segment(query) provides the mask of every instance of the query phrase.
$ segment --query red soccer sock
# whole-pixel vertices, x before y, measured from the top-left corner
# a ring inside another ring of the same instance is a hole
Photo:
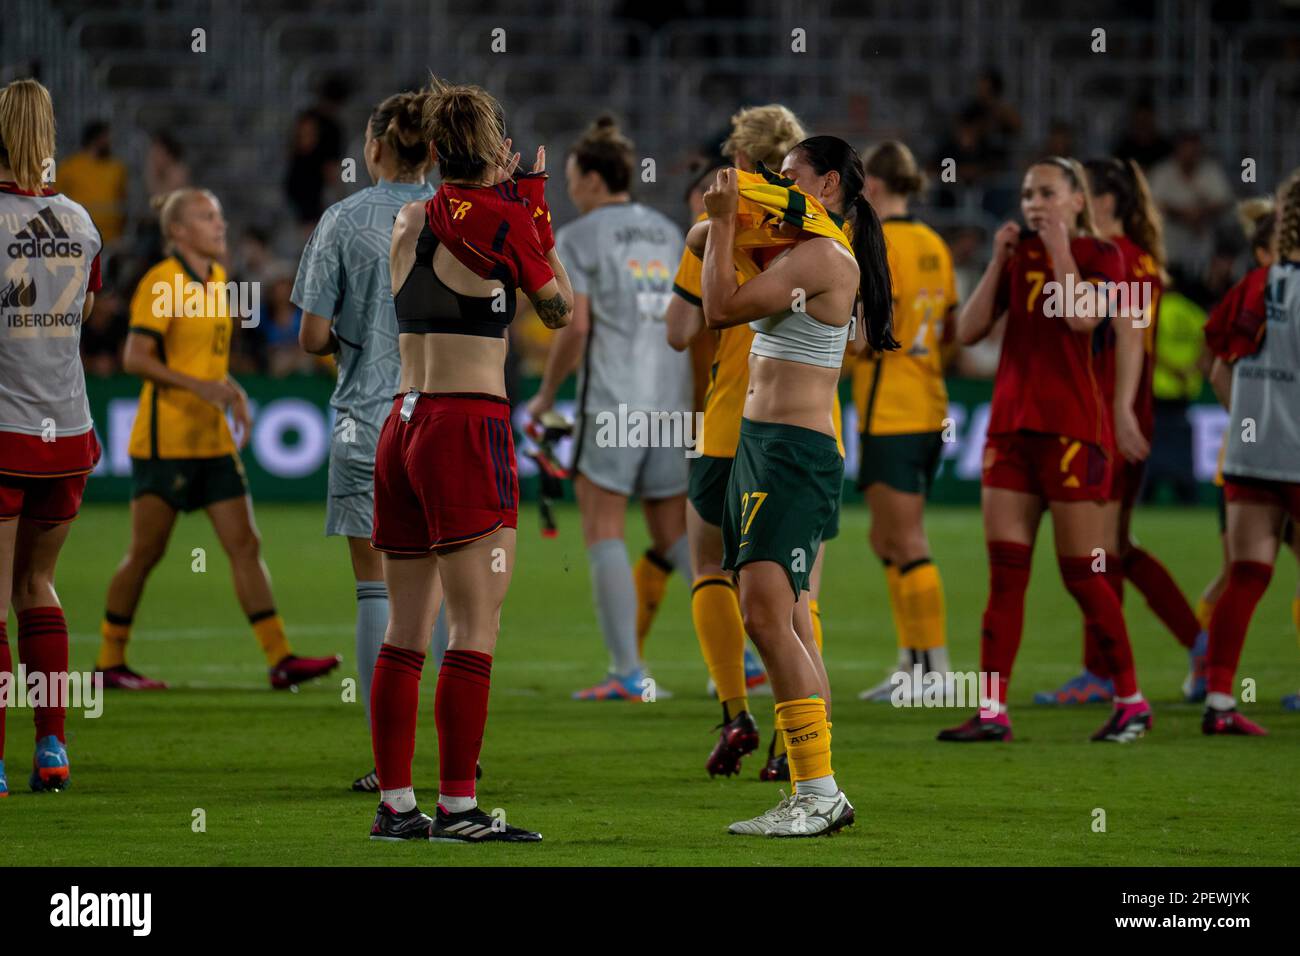
[[[381,647],[376,661],[371,690],[371,728],[375,767],[382,790],[397,790],[412,786],[412,769],[418,713],[420,677],[426,654],[385,643]]]
[[[492,659],[490,655],[474,651],[449,649],[444,656],[438,679],[435,701],[435,714],[439,743],[440,771],[439,793],[450,797],[475,797],[475,773],[486,723]]]
[[[65,742],[66,703],[59,688],[66,687],[69,654],[67,625],[61,607],[54,606],[25,609],[17,614],[19,628],[18,641],[19,656],[26,669],[29,685],[36,673],[45,674],[46,693],[61,706],[49,706],[33,707],[33,712],[37,741],[53,734],[60,742]]]
[[[1123,569],[1124,574],[1142,594],[1153,612],[1184,647],[1191,648],[1201,628],[1193,610],[1168,571],[1159,560],[1141,548],[1131,546],[1124,558]]]
[[[12,656],[7,635],[7,620],[0,619],[0,678],[7,677],[12,690],[13,673]],[[3,699],[0,699],[0,760],[4,760],[5,728],[6,707]]]
[[[1084,633],[1084,665],[1087,671],[1099,677],[1107,678],[1111,676],[1109,662],[1100,645],[1097,630],[1088,628],[1085,622]],[[1103,575],[1105,582],[1114,593],[1122,609],[1125,576],[1123,569],[1113,562],[1107,562]]]
[[[1057,556],[1063,582],[1083,613],[1086,631],[1095,642],[1108,671],[1107,676],[1114,679],[1116,697],[1130,697],[1138,692],[1131,647],[1121,607],[1113,582],[1107,582],[1108,574],[1091,570],[1094,558],[1079,556]],[[1110,566],[1113,556],[1105,555],[1106,567]]]
[[[1020,543],[990,540],[987,544],[990,569],[990,593],[982,621],[981,644],[981,670],[987,674],[997,674],[998,703],[1005,706],[1010,675],[1023,633],[1024,601],[1029,579],[1033,548]]]
[[[1208,653],[1206,665],[1207,691],[1232,695],[1235,675],[1250,620],[1258,603],[1267,589],[1272,573],[1272,566],[1261,562],[1235,561],[1230,564],[1226,588],[1216,605],[1210,624]]]

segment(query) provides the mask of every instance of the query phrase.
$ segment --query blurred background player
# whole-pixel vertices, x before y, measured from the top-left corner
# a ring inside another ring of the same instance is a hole
[[[370,717],[370,693],[374,667],[388,622],[388,601],[380,554],[370,547],[374,507],[374,458],[379,432],[399,385],[400,367],[389,264],[393,220],[404,204],[425,201],[434,193],[425,180],[430,164],[429,145],[422,132],[423,93],[405,92],[388,97],[373,110],[366,124],[363,155],[372,185],[327,208],[304,249],[291,299],[303,312],[298,341],[309,354],[337,356],[338,378],[330,403],[336,414],[329,456],[325,533],[346,536],[356,585],[357,612],[355,633],[356,665],[367,721]],[[432,645],[438,664],[447,645],[445,612],[440,611]],[[373,769],[352,782],[353,791],[377,793],[378,781]]]
[[[145,678],[127,666],[125,654],[132,623],[150,572],[164,556],[178,513],[204,509],[230,562],[237,599],[267,660],[271,686],[280,690],[327,673],[338,665],[340,657],[300,658],[292,652],[274,602],[268,570],[264,564],[243,469],[225,413],[232,409],[242,444],[247,439],[251,423],[246,393],[227,372],[233,323],[221,258],[226,255],[226,226],[218,199],[208,190],[183,187],[157,202],[162,233],[170,255],[147,271],[137,285],[130,307],[130,328],[123,359],[124,370],[145,379],[128,447],[132,463],[131,541],[108,586],[96,669],[103,673],[105,687],[133,690],[164,689],[165,683]]]
[[[693,561],[692,618],[701,650],[723,711],[719,737],[705,765],[710,775],[739,773],[741,759],[758,748],[759,730],[749,708],[748,691],[765,685],[765,675],[746,649],[746,635],[734,576],[722,568],[722,522],[727,484],[735,455],[749,377],[748,359],[754,332],[746,323],[715,329],[705,327],[702,306],[702,255],[687,248],[681,255],[673,287],[674,296],[667,315],[669,342],[674,348],[687,349],[700,337],[716,343],[705,400],[700,456],[691,461],[687,523]],[[731,132],[721,150],[741,171],[752,172],[760,161],[770,169],[779,169],[789,151],[807,136],[797,117],[784,105],[770,104],[741,110],[731,118]],[[775,730],[764,773],[788,775],[782,735]],[[819,614],[813,622],[820,629]]]
[[[477,86],[453,86],[434,79],[423,109],[423,129],[443,180],[433,199],[403,206],[394,225],[390,257],[401,361],[400,389],[380,434],[375,463],[375,515],[372,545],[381,552],[390,601],[388,628],[376,665],[371,698],[371,733],[382,797],[369,833],[376,840],[424,839],[459,842],[539,842],[542,836],[484,813],[476,802],[475,773],[486,723],[491,674],[502,608],[514,568],[519,491],[510,410],[505,383],[506,331],[514,317],[517,287],[529,297],[540,320],[552,330],[568,324],[573,292],[555,248],[544,191],[545,152],[539,147],[532,174],[513,177],[520,156],[510,154],[503,111],[493,96]],[[435,819],[419,811],[412,782],[420,677],[437,610],[445,591],[451,641],[439,669],[434,707],[439,749],[439,795]]]
[[[49,688],[68,672],[68,630],[62,607],[53,585],[56,562],[78,512],[89,473],[101,456],[90,413],[79,349],[82,320],[90,314],[100,283],[101,238],[84,207],[46,186],[47,163],[55,159],[55,117],[49,91],[34,79],[19,79],[0,90],[0,273],[5,279],[5,322],[0,331],[0,677],[12,688],[14,666],[6,629],[11,602],[18,619],[18,655],[29,679],[39,674]],[[33,708],[35,747],[30,784],[32,791],[65,790],[70,781],[65,735],[66,700],[46,700]],[[8,795],[4,758],[6,700],[0,700],[0,798]]]
[[[819,136],[800,141],[786,156],[779,176],[722,170],[705,198],[710,219],[692,229],[694,238],[704,237],[703,303],[707,325],[718,328],[747,323],[755,330],[749,362],[750,379],[735,457],[726,492],[723,568],[737,572],[744,627],[759,649],[773,685],[777,726],[783,736],[794,793],[768,812],[728,827],[733,834],[791,838],[827,834],[854,822],[854,809],[837,783],[831,766],[830,689],[809,613],[809,576],[825,530],[841,507],[844,452],[833,421],[845,351],[860,313],[868,345],[882,351],[898,348],[890,332],[891,294],[885,242],[877,217],[862,193],[865,173],[857,151],[837,137]],[[802,290],[805,308],[792,308],[791,289]]]
[[[1229,567],[1227,583],[1211,618],[1208,657],[1206,667],[1207,691],[1202,730],[1206,735],[1264,735],[1267,731],[1236,711],[1234,685],[1237,666],[1251,618],[1270,581],[1286,518],[1300,524],[1300,169],[1296,169],[1277,192],[1276,259],[1269,268],[1262,299],[1249,294],[1250,286],[1239,286],[1240,295],[1230,295],[1214,329],[1206,330],[1216,356],[1211,378],[1231,415],[1224,466]]]
[[[1113,348],[1104,352],[1105,386],[1111,395],[1116,453],[1110,500],[1106,507],[1115,529],[1113,536],[1120,562],[1108,563],[1103,573],[1123,604],[1123,586],[1126,579],[1138,589],[1154,613],[1189,654],[1189,671],[1183,693],[1198,700],[1204,696],[1204,660],[1208,637],[1176,582],[1162,563],[1133,539],[1131,528],[1132,512],[1140,491],[1155,424],[1152,384],[1159,304],[1166,277],[1162,223],[1141,170],[1135,162],[1108,158],[1085,162],[1091,190],[1094,224],[1100,237],[1117,245],[1124,259],[1129,312],[1112,316]],[[1108,702],[1114,693],[1103,652],[1097,645],[1096,632],[1085,630],[1084,671],[1054,691],[1035,694],[1035,704]]]
[[[886,140],[865,156],[866,195],[881,221],[889,256],[895,334],[902,346],[897,352],[866,352],[853,366],[853,395],[859,418],[861,455],[857,482],[871,513],[870,546],[883,565],[899,649],[897,669],[888,679],[858,695],[865,700],[889,701],[900,683],[899,672],[907,676],[901,688],[919,699],[923,688],[913,684],[914,667],[922,674],[949,674],[943,584],[931,554],[923,523],[925,500],[942,458],[944,421],[948,416],[943,349],[950,337],[957,298],[951,253],[936,231],[908,215],[909,199],[922,193],[925,179],[906,144]]]
[[[554,336],[537,395],[527,405],[534,422],[553,407],[558,388],[577,369],[578,397],[572,470],[600,628],[611,660],[606,679],[572,695],[577,700],[641,700],[647,677],[640,646],[645,634],[640,627],[661,599],[667,574],[677,568],[684,578],[690,570],[684,511],[688,477],[687,447],[649,447],[650,436],[668,438],[674,429],[659,423],[678,419],[677,436],[693,437],[691,361],[668,346],[662,325],[671,295],[671,269],[684,247],[679,228],[663,214],[632,200],[631,182],[635,166],[633,146],[610,117],[600,117],[571,148],[565,166],[568,194],[582,215],[556,232],[556,248],[574,287],[573,321]],[[639,496],[652,546],[632,573],[623,539],[628,498]],[[639,419],[644,423],[642,447],[617,447],[614,443]]]
[[[1273,242],[1276,231],[1276,209],[1272,197],[1262,197],[1241,202],[1237,210],[1239,223],[1248,239],[1253,267],[1212,311],[1206,327],[1207,351],[1213,361],[1214,355],[1210,340],[1214,330],[1228,327],[1228,315],[1240,306],[1239,299],[1261,303],[1274,257]],[[1224,499],[1223,463],[1227,448],[1227,433],[1232,427],[1230,423],[1225,430],[1219,453],[1215,478],[1218,506],[1217,510],[1223,562],[1216,575],[1206,586],[1197,603],[1196,614],[1203,629],[1207,630],[1215,607],[1227,583],[1229,561],[1226,536],[1226,505]],[[1300,562],[1300,539],[1294,523],[1289,520],[1284,525],[1283,538]],[[1291,604],[1293,625],[1300,638],[1300,580]],[[1283,698],[1283,705],[1287,710],[1300,711],[1300,694],[1290,694]],[[1204,701],[1204,679],[1199,685],[1200,695],[1194,702]],[[1220,399],[1228,399],[1229,391],[1225,390]]]
[[[1005,312],[1007,320],[984,453],[981,499],[990,564],[990,591],[982,625],[980,672],[996,677],[995,700],[982,702],[980,712],[961,725],[940,732],[938,740],[962,742],[1011,740],[1012,733],[1007,708],[1007,688],[1023,629],[1024,604],[1034,544],[1043,512],[1050,511],[1059,566],[1064,584],[1083,612],[1086,629],[1096,632],[1116,685],[1115,709],[1092,740],[1127,742],[1143,735],[1152,724],[1151,710],[1138,688],[1127,630],[1118,598],[1094,565],[1099,553],[1104,568],[1119,557],[1108,555],[1106,505],[1110,490],[1113,442],[1110,406],[1099,385],[1093,357],[1109,306],[1101,302],[1097,283],[1121,281],[1125,264],[1117,246],[1099,239],[1093,224],[1085,172],[1075,160],[1052,156],[1031,164],[1022,182],[1021,210],[1030,233],[1022,237],[1019,225],[1007,221],[996,232],[991,262],[958,317],[958,336],[963,343],[978,342]],[[1090,307],[1075,308],[1076,301],[1090,296]]]

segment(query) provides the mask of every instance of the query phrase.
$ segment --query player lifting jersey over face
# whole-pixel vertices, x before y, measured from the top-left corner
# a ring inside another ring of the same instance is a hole
[[[541,321],[555,329],[567,324],[573,300],[569,282],[555,251],[544,193],[544,151],[539,148],[532,173],[515,177],[518,155],[510,156],[501,106],[481,88],[435,82],[423,110],[424,129],[444,181],[430,201],[405,205],[395,222],[390,258],[399,336],[400,389],[379,437],[376,460],[373,546],[384,553],[383,568],[390,599],[388,631],[376,664],[371,700],[371,730],[382,800],[370,832],[373,839],[537,842],[541,835],[499,822],[477,807],[475,771],[486,721],[488,692],[501,608],[513,572],[518,499],[514,446],[505,384],[506,330],[516,311],[516,288],[529,297]],[[439,671],[434,708],[439,740],[440,785],[436,820],[417,809],[411,778],[420,677],[434,616],[445,589],[451,641]]]

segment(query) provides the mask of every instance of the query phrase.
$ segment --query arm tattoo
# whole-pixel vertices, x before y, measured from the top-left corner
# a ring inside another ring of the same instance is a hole
[[[562,295],[557,294],[551,298],[535,302],[534,307],[540,320],[548,328],[555,329],[563,327],[565,318],[569,312],[569,308]]]

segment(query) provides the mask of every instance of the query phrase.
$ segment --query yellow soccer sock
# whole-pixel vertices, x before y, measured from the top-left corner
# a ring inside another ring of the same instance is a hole
[[[1198,599],[1195,610],[1195,615],[1202,630],[1208,632],[1215,605],[1215,603],[1207,601],[1203,597]]]
[[[721,701],[733,701],[747,697],[743,658],[746,637],[735,585],[729,575],[705,575],[697,579],[692,590],[691,608],[693,622],[704,659]]]
[[[663,557],[648,549],[637,562],[633,569],[633,579],[637,598],[636,633],[639,655],[643,657],[644,645],[658,609],[666,591],[668,579],[672,571],[672,566]]]
[[[944,646],[946,642],[946,613],[942,582],[937,568],[928,557],[903,566],[898,572],[898,608],[906,648],[925,651]]]
[[[820,654],[823,650],[823,629],[819,605],[818,601],[810,597],[809,602],[809,611],[813,635],[814,640]]]
[[[125,650],[130,637],[131,618],[106,612],[101,622],[101,647],[96,662],[96,667],[102,670],[125,665]]]
[[[887,560],[883,563],[891,612],[891,618],[895,629],[898,648],[906,648],[905,633],[899,603],[899,573],[897,567]]]
[[[824,777],[832,776],[829,726],[827,721],[825,701],[816,697],[781,702],[776,705],[776,723],[785,740],[792,783]]]
[[[282,619],[272,608],[271,610],[250,615],[249,620],[255,635],[264,653],[269,666],[274,666],[291,654]]]
[[[771,757],[778,757],[786,754],[787,750],[785,736],[781,729],[777,726],[774,731],[771,752]]]

